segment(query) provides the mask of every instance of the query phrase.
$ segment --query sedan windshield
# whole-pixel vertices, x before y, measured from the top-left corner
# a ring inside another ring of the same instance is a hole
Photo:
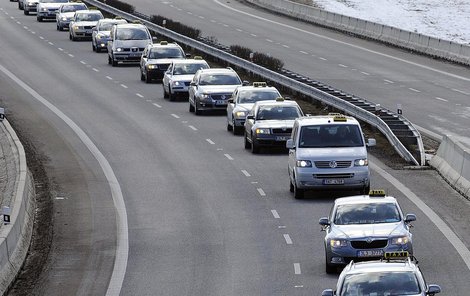
[[[299,148],[320,148],[343,147],[360,147],[364,146],[363,139],[361,135],[359,127],[356,125],[347,125],[343,124],[339,125],[335,124],[330,124],[326,125],[306,126],[302,127],[300,134]]]
[[[274,90],[266,91],[247,90],[243,90],[239,92],[238,99],[238,103],[254,103],[258,101],[273,100],[274,100],[279,97],[281,97],[280,93]]]
[[[301,116],[299,108],[292,106],[282,106],[268,105],[260,106],[256,118],[258,120],[293,120]]]
[[[66,3],[70,1],[66,0],[41,0],[38,2],[45,3]]]
[[[199,85],[241,85],[241,81],[237,75],[227,74],[209,74],[201,76],[199,83]]]
[[[182,50],[178,48],[154,48],[150,50],[148,58],[153,59],[178,58],[185,58],[184,54]]]
[[[173,75],[187,75],[194,74],[200,69],[206,69],[210,67],[207,64],[203,63],[196,63],[194,64],[175,64],[174,66]]]
[[[118,28],[116,38],[119,40],[143,40],[150,39],[150,37],[147,32],[143,29],[127,28]]]
[[[397,206],[393,203],[369,203],[365,204],[353,204],[339,205],[336,210],[334,218],[334,223],[337,225],[366,224],[385,223],[395,223],[400,221],[400,215]]]
[[[341,291],[340,296],[392,296],[415,295],[422,293],[417,279],[413,272],[370,272],[368,273],[346,275]]]

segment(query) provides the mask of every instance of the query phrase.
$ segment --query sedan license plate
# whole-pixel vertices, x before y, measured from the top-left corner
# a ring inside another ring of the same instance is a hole
[[[287,141],[289,137],[287,136],[276,136],[275,139],[277,141]]]
[[[344,180],[342,179],[325,179],[324,181],[323,179],[323,184],[326,185],[342,185],[344,184]]]
[[[383,250],[360,250],[362,251],[358,251],[357,256],[358,257],[382,257],[383,255]]]
[[[227,102],[224,100],[216,100],[215,103],[217,105],[227,105]]]

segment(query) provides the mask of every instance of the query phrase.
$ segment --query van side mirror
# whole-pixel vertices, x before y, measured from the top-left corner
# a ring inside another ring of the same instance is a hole
[[[319,219],[319,224],[322,226],[329,226],[330,224],[329,219],[327,217],[323,217]]]
[[[376,146],[376,139],[373,138],[369,138],[367,141],[367,147],[371,147]]]
[[[295,149],[295,147],[294,140],[292,139],[288,139],[286,142],[286,148],[289,149]]]
[[[404,221],[405,223],[409,223],[415,221],[416,221],[416,215],[414,214],[406,214]]]
[[[248,80],[247,82],[246,80],[242,82],[243,87],[244,86],[248,86],[250,84]]]

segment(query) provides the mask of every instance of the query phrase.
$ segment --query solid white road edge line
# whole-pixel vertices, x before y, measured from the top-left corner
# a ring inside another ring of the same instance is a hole
[[[398,180],[377,165],[372,163],[369,163],[372,169],[376,171],[384,178],[388,181],[397,189],[401,192],[423,212],[436,226],[453,246],[462,258],[466,265],[470,271],[470,251],[460,239],[444,221],[428,206],[415,194],[408,188]]]
[[[318,34],[289,25],[268,19],[252,14],[236,9],[224,4],[217,0],[212,0],[216,3],[228,9],[257,19],[287,28],[310,35],[327,40],[358,49],[381,56],[385,57],[418,67],[448,76],[466,81],[470,81],[470,78],[465,77],[440,70],[427,66],[400,58],[372,50],[356,45],[343,41],[338,40],[319,34]]]
[[[110,187],[114,205],[116,209],[117,238],[116,253],[113,270],[106,294],[108,296],[118,296],[121,290],[127,266],[129,249],[127,213],[120,185],[116,177],[112,168],[107,160],[97,147],[80,127],[59,109],[44,98],[2,65],[0,65],[0,71],[1,71],[38,101],[44,105],[52,112],[61,119],[71,128],[93,155],[100,165],[107,180]]]

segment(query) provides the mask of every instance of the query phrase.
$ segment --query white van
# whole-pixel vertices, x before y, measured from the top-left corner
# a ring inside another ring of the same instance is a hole
[[[287,141],[286,146],[289,150],[289,156],[288,167],[290,183],[290,191],[294,193],[294,198],[302,198],[305,190],[315,189],[351,190],[356,190],[366,195],[370,188],[370,176],[366,146],[375,146],[375,139],[369,139],[366,145],[359,122],[355,118],[334,113],[328,115],[303,117],[296,119],[292,132],[291,138]]]

